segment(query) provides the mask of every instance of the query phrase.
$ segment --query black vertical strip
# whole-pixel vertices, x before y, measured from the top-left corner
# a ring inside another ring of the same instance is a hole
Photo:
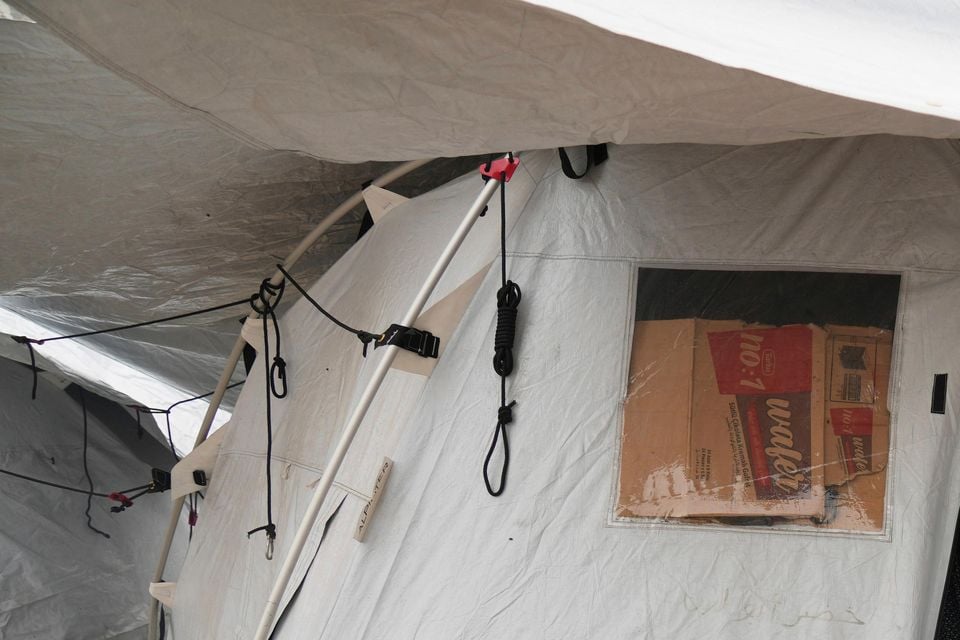
[[[958,515],[949,563],[942,597],[934,640],[960,640],[960,543],[960,515]]]
[[[936,414],[945,414],[946,406],[947,379],[948,375],[944,373],[934,375],[934,380],[931,403],[931,413]]]
[[[357,240],[361,239],[374,225],[374,222],[371,214],[369,208],[365,208],[362,217],[360,226],[357,237]],[[361,186],[361,191],[362,191],[369,187],[373,182],[372,180],[364,181]]]
[[[109,534],[95,527],[92,523],[92,518],[90,513],[92,498],[95,494],[94,487],[88,464],[88,416],[86,406],[85,394],[82,389],[79,396],[82,411],[83,425],[82,455],[83,469],[88,485],[87,500],[85,512],[87,527],[107,539],[111,538]]]

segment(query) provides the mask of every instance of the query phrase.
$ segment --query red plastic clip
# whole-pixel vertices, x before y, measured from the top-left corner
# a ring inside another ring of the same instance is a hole
[[[519,158],[511,156],[507,157],[502,157],[487,163],[480,165],[480,172],[485,180],[491,178],[500,181],[503,173],[503,182],[509,182],[520,163]]]
[[[188,516],[188,525],[191,527],[196,526],[198,519],[198,513],[195,509],[190,509]]]
[[[132,507],[134,504],[132,500],[122,493],[115,492],[108,495],[108,499],[114,501],[119,502],[124,507]]]

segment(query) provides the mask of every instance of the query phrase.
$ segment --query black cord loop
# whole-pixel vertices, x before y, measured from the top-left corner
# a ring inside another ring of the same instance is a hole
[[[273,542],[276,536],[276,529],[272,516],[272,472],[271,468],[273,439],[272,412],[272,398],[282,399],[288,394],[288,385],[285,360],[281,356],[281,337],[279,323],[276,316],[276,310],[284,293],[286,280],[281,280],[278,284],[274,284],[268,279],[263,279],[257,293],[250,297],[250,307],[262,318],[263,344],[263,356],[265,376],[267,442],[266,447],[266,483],[267,497],[266,502],[267,524],[248,531],[248,537],[253,533],[261,530],[265,531],[268,539],[267,559],[272,559]],[[276,352],[271,362],[269,337],[268,320],[273,324]],[[281,385],[281,391],[277,387],[277,380]]]
[[[273,325],[276,349],[277,351],[267,369],[267,382],[270,393],[279,400],[287,396],[288,390],[285,359],[280,355],[280,344],[281,338],[279,325],[276,315],[276,310],[282,298],[285,288],[285,279],[275,286],[269,279],[263,279],[257,293],[250,297],[250,306],[263,320],[264,357],[265,361],[269,360],[269,352],[267,319]],[[281,386],[278,390],[278,380]]]
[[[500,407],[498,411],[498,422],[496,426],[493,439],[484,461],[483,470],[484,483],[489,494],[494,497],[500,496],[505,489],[510,457],[509,445],[506,427],[513,420],[512,413],[512,407],[517,403],[513,401],[508,405]],[[489,465],[500,439],[503,443],[503,463],[501,469],[498,489],[494,489],[489,478]]]
[[[501,287],[497,293],[497,323],[494,341],[493,367],[500,379],[500,406],[497,413],[498,419],[491,444],[483,463],[483,477],[487,492],[494,497],[500,496],[505,490],[510,457],[507,427],[513,420],[512,408],[516,405],[516,401],[506,402],[506,378],[513,372],[514,366],[513,348],[515,340],[518,310],[522,296],[521,287],[506,277],[506,198],[505,194],[506,174],[500,173],[500,193]],[[494,488],[490,480],[489,466],[498,445],[502,440],[503,458],[498,487]]]

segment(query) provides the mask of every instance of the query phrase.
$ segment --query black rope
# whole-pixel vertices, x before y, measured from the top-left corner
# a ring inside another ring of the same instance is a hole
[[[30,357],[33,376],[31,398],[35,400],[38,382],[37,378],[38,370],[36,366],[35,356],[33,345],[42,345],[46,343],[61,340],[73,339],[122,331],[177,320],[217,311],[249,303],[248,297],[243,299],[195,311],[175,315],[153,320],[104,329],[81,332],[74,334],[41,338],[32,338],[25,336],[10,336],[14,341],[27,346]]]
[[[14,341],[20,344],[24,344],[27,346],[30,358],[30,366],[32,374],[32,382],[31,399],[35,400],[37,396],[38,374],[38,370],[36,364],[35,354],[32,341],[28,338],[24,336],[11,336]]]
[[[38,339],[21,336],[14,339],[19,342],[25,340],[37,345],[42,345],[46,343],[61,340],[73,339],[115,332],[177,320],[204,314],[249,303],[249,298],[242,299],[207,308],[157,319],[117,327],[95,330],[60,336],[54,336]]]
[[[288,391],[286,376],[286,363],[280,355],[280,331],[275,312],[284,292],[285,280],[276,285],[266,278],[261,284],[259,292],[250,298],[250,305],[263,321],[263,356],[265,375],[266,397],[266,427],[267,435],[266,458],[266,474],[267,496],[266,502],[267,524],[253,529],[247,532],[248,537],[258,531],[264,531],[268,539],[268,559],[272,559],[272,546],[276,536],[276,528],[272,516],[272,475],[271,468],[273,439],[272,416],[272,397],[280,399],[286,396]],[[270,357],[268,319],[274,326],[277,353],[271,363]],[[275,383],[276,378],[282,382],[283,392],[278,392]]]
[[[92,498],[96,494],[94,490],[92,478],[89,471],[87,458],[88,444],[88,419],[85,400],[85,393],[81,387],[79,393],[83,419],[83,465],[84,471],[88,485],[87,498],[85,513],[88,528],[108,539],[111,537],[109,534],[93,526],[90,513]]]
[[[206,398],[213,395],[216,391],[211,391],[198,395],[194,396],[175,402],[164,409],[148,407],[141,405],[126,405],[138,413],[138,425],[139,423],[139,413],[156,414],[161,414],[165,415],[167,436],[170,449],[177,462],[181,459],[177,452],[173,442],[170,415],[173,409],[181,405],[198,400]],[[225,386],[225,391],[239,386],[245,383],[245,379]]]
[[[105,498],[110,498],[112,494],[109,494],[57,483],[26,475],[4,469],[0,469],[0,474],[4,474],[34,483],[73,492]],[[154,486],[153,482],[117,492],[123,494],[144,489],[149,489]]]
[[[357,336],[363,345],[363,353],[364,357],[367,355],[368,347],[370,343],[379,337],[378,335],[370,332],[354,328],[339,320],[321,306],[316,300],[312,298],[302,286],[290,275],[282,265],[278,264],[277,267],[286,280],[290,282],[306,300],[327,318],[339,327]]]
[[[44,485],[64,490],[83,494],[85,495],[90,494],[99,497],[108,498],[109,494],[97,492],[92,492],[87,489],[84,489],[48,481],[4,469],[0,469],[0,473],[38,484]]]
[[[510,459],[508,438],[506,426],[513,421],[512,408],[516,405],[516,401],[506,402],[506,379],[514,369],[513,349],[515,338],[518,309],[522,294],[519,286],[506,278],[506,200],[505,195],[506,175],[502,172],[500,178],[501,286],[497,293],[497,324],[494,343],[495,353],[493,360],[494,371],[500,376],[500,406],[498,410],[498,418],[492,442],[484,461],[483,470],[484,483],[489,494],[495,497],[501,495],[505,488]],[[490,481],[489,466],[500,440],[503,447],[503,459],[498,488],[495,489]]]
[[[188,504],[189,508],[188,517],[188,524],[189,528],[188,537],[188,542],[192,542],[192,538],[196,521],[195,499],[194,494],[188,494]]]

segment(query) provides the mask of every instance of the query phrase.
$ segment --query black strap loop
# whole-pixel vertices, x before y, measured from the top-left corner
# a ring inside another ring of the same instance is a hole
[[[392,324],[385,332],[376,338],[375,348],[391,345],[397,346],[426,358],[438,358],[440,343],[440,339],[428,331],[396,324]]]
[[[574,169],[565,148],[559,146],[558,151],[561,163],[561,169],[566,177],[576,180],[581,179],[587,175],[592,167],[600,165],[608,159],[608,154],[606,144],[598,145],[587,145],[586,149],[587,163],[582,173],[578,174]]]

